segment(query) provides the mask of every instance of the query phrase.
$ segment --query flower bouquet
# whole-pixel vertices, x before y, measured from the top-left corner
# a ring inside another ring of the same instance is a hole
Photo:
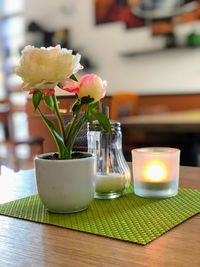
[[[75,74],[84,67],[80,64],[81,54],[72,55],[72,50],[63,49],[58,44],[56,47],[40,48],[36,48],[32,46],[27,46],[23,49],[21,58],[19,64],[15,70],[16,74],[23,79],[22,89],[28,91],[32,96],[33,105],[40,114],[42,118],[52,135],[56,144],[58,151],[58,159],[69,159],[72,157],[72,153],[75,140],[78,134],[85,123],[91,122],[95,119],[98,120],[102,127],[107,131],[111,130],[108,118],[102,113],[97,110],[99,100],[105,96],[107,86],[107,82],[102,80],[100,77],[95,74],[87,74],[83,76],[77,81]],[[60,111],[55,93],[55,87],[65,90],[75,95],[76,99],[72,107],[72,120],[65,126]],[[59,131],[57,131],[54,124],[42,112],[40,108],[41,100],[46,104],[56,116],[59,127]],[[80,112],[84,110],[81,116],[79,116]]]
[[[103,80],[95,74],[87,74],[83,76],[78,80],[75,74],[84,67],[80,64],[81,54],[72,55],[72,50],[68,50],[57,45],[56,47],[40,48],[36,48],[32,46],[27,46],[23,49],[19,64],[15,70],[16,74],[22,78],[23,82],[21,88],[31,94],[34,107],[39,113],[42,119],[48,128],[57,146],[56,159],[55,158],[55,153],[46,154],[37,156],[35,161],[37,185],[40,197],[45,206],[51,211],[58,212],[73,212],[85,209],[93,197],[94,189],[95,164],[95,155],[86,155],[85,158],[77,159],[73,159],[73,149],[76,138],[82,128],[87,123],[97,119],[105,131],[111,132],[109,120],[103,113],[99,112],[97,108],[99,100],[105,96],[107,86],[107,82]],[[70,121],[65,126],[64,124],[55,92],[56,87],[69,92],[75,95],[75,101],[71,109],[72,117]],[[58,131],[53,122],[40,110],[40,105],[43,100],[56,117],[58,123],[59,129]]]

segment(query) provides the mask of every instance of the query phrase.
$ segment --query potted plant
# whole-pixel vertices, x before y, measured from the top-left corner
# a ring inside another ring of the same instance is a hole
[[[77,212],[86,209],[93,197],[94,191],[94,180],[96,163],[96,159],[94,155],[87,153],[77,153],[73,152],[74,143],[78,134],[85,123],[97,120],[106,131],[111,131],[109,120],[105,115],[97,110],[97,106],[100,99],[104,97],[108,83],[95,74],[87,74],[83,76],[78,80],[75,75],[80,70],[83,68],[80,63],[80,54],[73,55],[71,50],[64,49],[59,46],[44,48],[36,48],[32,46],[27,46],[22,50],[22,54],[18,65],[15,70],[16,74],[21,77],[23,81],[21,89],[29,92],[32,96],[32,100],[34,107],[39,113],[43,121],[48,128],[57,146],[57,152],[39,155],[35,159],[36,178],[38,191],[41,200],[47,209],[52,212],[65,213]],[[67,125],[64,125],[55,93],[55,87],[65,90],[71,93],[75,94],[75,102],[72,107],[72,118]],[[47,118],[40,108],[42,100],[55,115],[57,119],[59,130],[57,130],[53,122]]]

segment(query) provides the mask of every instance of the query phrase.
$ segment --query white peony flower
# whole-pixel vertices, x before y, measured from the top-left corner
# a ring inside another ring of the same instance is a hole
[[[83,68],[80,62],[81,56],[80,54],[72,55],[72,50],[62,49],[59,44],[55,47],[41,48],[37,48],[29,45],[23,49],[19,64],[15,70],[16,74],[22,78],[23,82],[22,88],[25,90],[30,90],[28,89],[35,88],[41,90],[50,88],[54,88],[57,84],[68,78],[73,74],[77,73],[81,69]]]

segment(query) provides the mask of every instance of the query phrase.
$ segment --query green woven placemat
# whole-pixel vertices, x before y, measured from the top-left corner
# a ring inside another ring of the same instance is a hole
[[[131,193],[134,189],[130,187],[126,194],[117,199],[109,200],[100,200],[94,199],[88,209],[79,213],[69,214],[56,214],[46,211],[39,198],[38,195],[28,197],[0,205],[0,214],[32,221],[49,224],[71,229],[104,236],[117,239],[133,242],[144,245],[155,239],[172,228],[194,215],[200,212],[200,191],[189,189],[180,189],[179,194],[175,197],[167,199],[149,199],[138,197]]]

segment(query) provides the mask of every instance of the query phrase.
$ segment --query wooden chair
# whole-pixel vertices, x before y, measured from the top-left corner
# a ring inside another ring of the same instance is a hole
[[[121,117],[128,116],[132,116],[137,114],[138,108],[138,95],[135,93],[124,92],[120,92],[112,95],[110,113],[110,118],[114,120],[120,119]]]
[[[36,154],[43,153],[43,143],[44,139],[40,136],[32,137],[29,134],[25,137],[16,138],[15,132],[18,132],[18,127],[14,124],[15,118],[13,120],[13,115],[16,111],[8,100],[7,103],[0,103],[0,124],[1,128],[0,139],[0,164],[6,165],[16,170],[30,166],[33,167],[33,159]],[[26,147],[26,153],[22,156],[20,151],[22,151],[22,147]],[[26,128],[24,124],[24,129]]]
[[[8,104],[6,103],[0,103],[0,123],[2,126],[4,130],[5,136],[5,138],[7,138],[9,134],[8,124],[9,118],[10,108]]]
[[[138,105],[139,97],[136,93],[126,92],[119,92],[114,94],[113,93],[111,100],[110,113],[110,117],[112,120],[116,120],[120,121],[121,118],[127,116],[133,116],[137,115],[138,111]],[[126,159],[129,160],[131,159],[131,152],[130,146],[131,148],[134,143],[135,139],[135,133],[134,135],[132,131],[122,129],[122,134],[123,152]],[[139,138],[143,137],[139,133]],[[138,140],[138,135],[136,137]]]
[[[122,127],[122,134],[123,152],[125,157],[127,161],[131,161],[131,149],[138,147],[155,146],[166,146],[166,144],[172,144],[173,140],[173,136],[167,136],[167,138],[161,134],[158,135],[150,133],[147,133],[143,131],[134,131],[125,127]],[[112,96],[111,105],[111,110],[110,115],[111,119],[114,119],[120,121],[121,118],[125,116],[136,116],[139,112],[139,97],[138,95],[134,93],[120,92],[121,93],[117,93]]]

